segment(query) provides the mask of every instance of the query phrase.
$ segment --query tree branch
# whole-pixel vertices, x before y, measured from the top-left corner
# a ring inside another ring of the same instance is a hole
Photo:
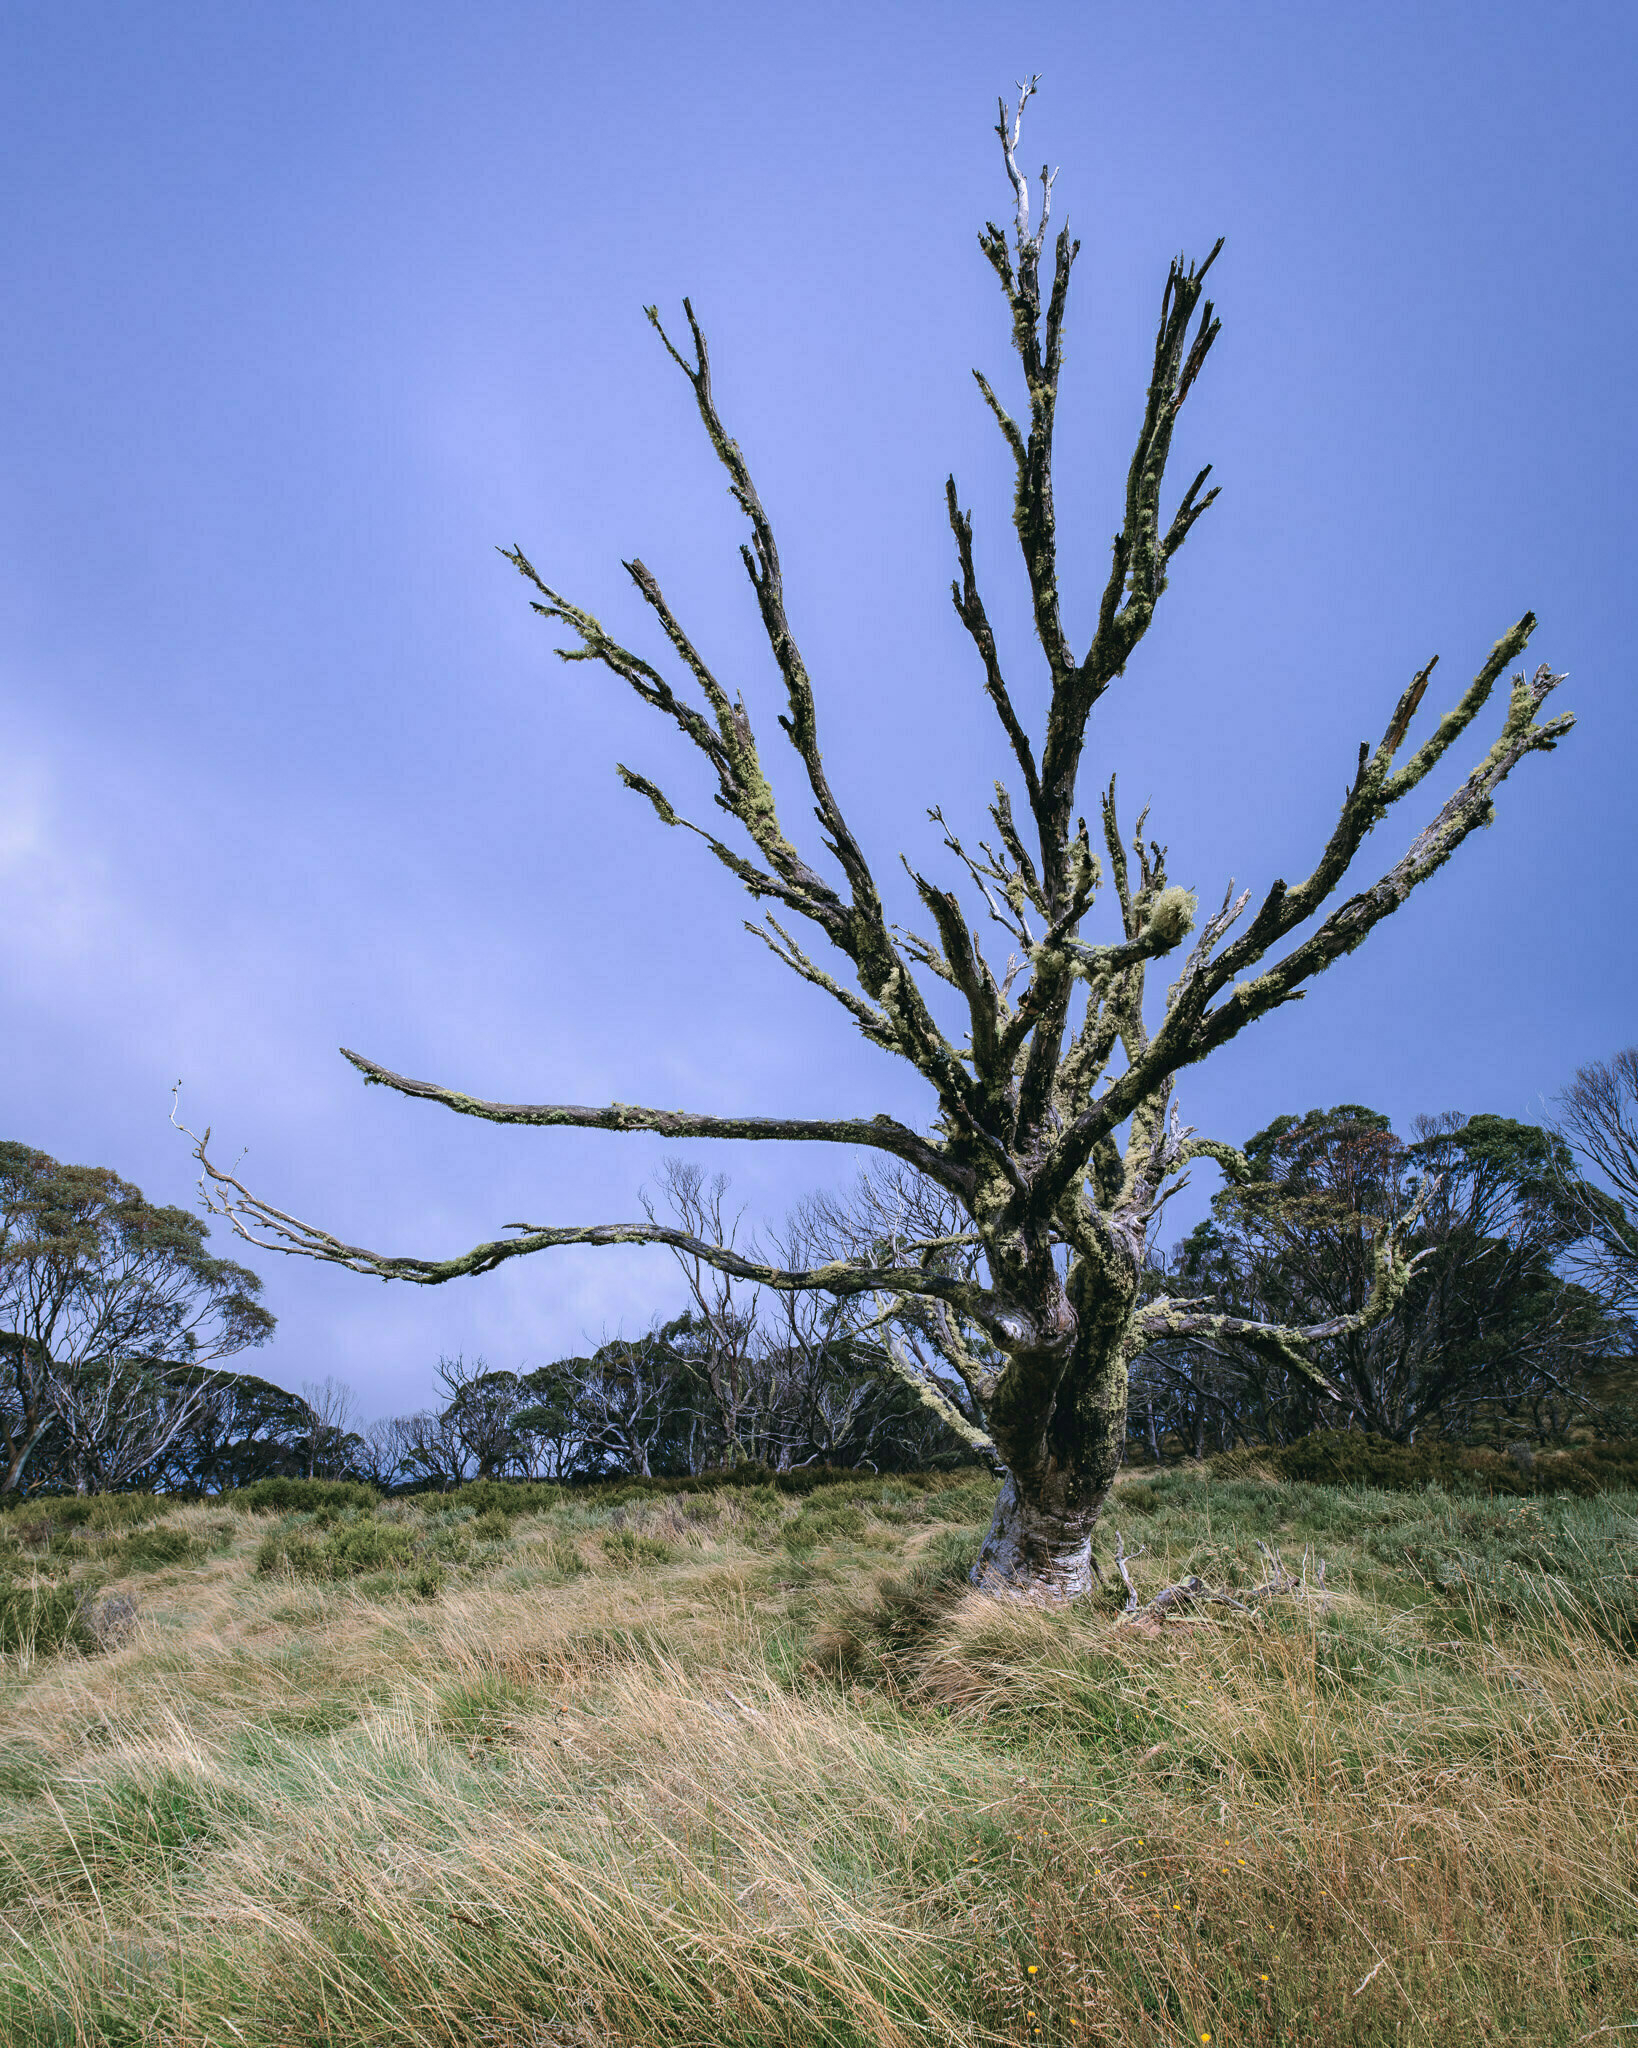
[[[1280,1325],[1197,1309],[1193,1302],[1162,1297],[1137,1311],[1133,1324],[1145,1343],[1190,1336],[1237,1340],[1273,1362],[1294,1370],[1327,1397],[1345,1406],[1357,1405],[1346,1391],[1335,1384],[1307,1356],[1305,1347],[1331,1338],[1362,1333],[1386,1319],[1402,1296],[1414,1272],[1435,1253],[1431,1247],[1407,1258],[1402,1255],[1402,1243],[1442,1184],[1440,1176],[1423,1180],[1408,1211],[1382,1233],[1375,1251],[1371,1289],[1364,1308],[1309,1325]]]
[[[652,1132],[669,1137],[799,1141],[862,1145],[892,1154],[944,1186],[955,1186],[962,1178],[938,1146],[884,1114],[871,1119],[807,1119],[719,1116],[617,1103],[605,1107],[547,1104],[530,1105],[489,1102],[432,1083],[405,1078],[345,1047],[341,1054],[362,1073],[367,1083],[385,1086],[405,1095],[436,1102],[456,1112],[495,1123],[582,1128],[622,1132]]]
[[[481,1243],[465,1253],[442,1261],[381,1254],[351,1244],[266,1203],[208,1159],[209,1128],[193,1149],[201,1168],[200,1197],[207,1212],[227,1220],[237,1235],[260,1248],[335,1264],[374,1278],[432,1285],[487,1272],[511,1259],[565,1246],[663,1245],[728,1276],[781,1293],[824,1292],[844,1298],[883,1292],[943,1299],[984,1328],[1004,1329],[1004,1318],[978,1286],[919,1268],[883,1267],[841,1259],[810,1268],[788,1268],[749,1258],[730,1245],[711,1242],[682,1229],[651,1222],[558,1227],[515,1224],[506,1226],[520,1235]]]
[[[945,1426],[979,1455],[993,1472],[1004,1469],[1000,1454],[989,1434],[969,1421],[930,1377],[905,1356],[889,1332],[884,1330],[882,1355],[890,1369]]]
[[[1239,969],[1260,959],[1280,936],[1311,914],[1340,881],[1361,840],[1387,807],[1421,778],[1477,713],[1508,656],[1528,638],[1535,619],[1528,613],[1496,647],[1462,701],[1416,758],[1412,780],[1388,776],[1389,747],[1408,715],[1402,698],[1374,760],[1362,749],[1358,776],[1345,801],[1342,818],[1313,874],[1295,891],[1276,881],[1248,930],[1209,963],[1191,964],[1175,986],[1165,1021],[1142,1053],[1066,1128],[1036,1186],[1054,1202],[1079,1174],[1097,1141],[1114,1129],[1179,1068],[1206,1056],[1262,1014],[1302,996],[1304,983],[1362,942],[1372,929],[1446,862],[1468,834],[1493,819],[1495,792],[1516,764],[1532,751],[1551,751],[1575,722],[1570,713],[1538,725],[1534,714],[1563,679],[1542,665],[1528,681],[1521,672],[1513,678],[1508,715],[1491,751],[1417,838],[1400,861],[1369,889],[1341,904],[1310,938],[1255,980],[1239,984],[1215,1012],[1205,1007]],[[1117,886],[1124,891],[1124,872],[1117,863]]]
[[[984,666],[985,688],[997,712],[1023,776],[1032,813],[1039,819],[1041,798],[1039,775],[1030,741],[1018,719],[1001,671],[994,635],[978,589],[972,551],[971,515],[960,510],[953,474],[946,481],[946,498],[949,521],[957,543],[961,580],[951,584],[952,598],[957,613],[979,652]]]
[[[1202,306],[1195,339],[1185,361],[1184,343],[1208,273],[1223,245],[1221,238],[1198,267],[1180,257],[1172,262],[1165,287],[1144,416],[1129,469],[1122,526],[1114,540],[1111,567],[1101,600],[1097,627],[1083,662],[1055,678],[1042,764],[1043,801],[1055,835],[1067,830],[1090,710],[1111,682],[1120,673],[1149,624],[1166,582],[1166,567],[1192,525],[1218,493],[1195,500],[1206,473],[1196,477],[1163,539],[1159,527],[1159,501],[1177,415],[1220,329],[1210,301]]]

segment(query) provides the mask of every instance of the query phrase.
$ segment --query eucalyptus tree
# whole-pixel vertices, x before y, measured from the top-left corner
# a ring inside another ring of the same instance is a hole
[[[604,1342],[588,1359],[576,1362],[579,1368],[573,1395],[574,1411],[587,1452],[611,1470],[648,1478],[671,1470],[669,1460],[686,1440],[686,1425],[695,1417],[692,1397],[698,1389],[698,1370],[693,1360],[679,1352],[674,1341],[692,1326],[687,1315],[632,1340],[619,1336]]]
[[[152,1474],[212,1398],[211,1363],[268,1340],[276,1320],[258,1301],[262,1281],[252,1271],[208,1252],[208,1226],[184,1210],[155,1204],[111,1169],[63,1164],[30,1145],[0,1142],[0,1497],[25,1489],[42,1446],[49,1450],[59,1483],[97,1492],[141,1482]]]
[[[1578,1208],[1585,1234],[1579,1249],[1579,1270],[1619,1312],[1638,1318],[1638,1046],[1628,1046],[1606,1062],[1591,1062],[1578,1069],[1573,1081],[1557,1098],[1562,1112],[1560,1133],[1596,1181],[1569,1172],[1560,1176],[1563,1189]]]
[[[1143,1297],[1150,1226],[1178,1175],[1203,1156],[1240,1175],[1239,1153],[1183,1127],[1172,1094],[1180,1070],[1217,1052],[1360,943],[1492,816],[1497,787],[1526,754],[1551,748],[1573,721],[1539,716],[1559,676],[1514,674],[1495,744],[1393,863],[1340,901],[1342,882],[1369,832],[1422,784],[1472,724],[1533,633],[1530,613],[1504,632],[1456,703],[1408,759],[1399,755],[1434,670],[1431,661],[1398,697],[1379,745],[1362,744],[1333,829],[1306,877],[1275,881],[1242,924],[1252,894],[1229,891],[1203,920],[1139,818],[1129,841],[1110,780],[1087,828],[1080,799],[1090,714],[1139,651],[1181,551],[1219,494],[1206,467],[1170,502],[1166,477],[1175,431],[1220,332],[1206,283],[1220,250],[1170,263],[1112,557],[1093,598],[1091,631],[1074,639],[1064,600],[1081,586],[1080,564],[1059,562],[1052,455],[1070,280],[1080,244],[1064,228],[1046,245],[1054,176],[1042,167],[1038,218],[1016,153],[1031,82],[996,124],[1014,217],[1011,235],[991,221],[978,239],[1003,293],[1024,385],[1021,411],[974,373],[1015,466],[1013,515],[1048,692],[1044,733],[1026,731],[975,569],[972,520],[951,477],[944,492],[956,563],[953,598],[1010,761],[988,809],[994,832],[969,846],[933,811],[954,869],[1012,953],[1004,965],[988,957],[960,893],[912,869],[929,934],[898,929],[822,760],[815,691],[790,617],[776,534],[743,452],[720,415],[704,331],[685,298],[689,343],[679,347],[651,306],[647,315],[685,382],[750,534],[741,553],[787,705],[779,720],[817,818],[824,859],[803,850],[774,791],[747,703],[721,680],[641,559],[625,567],[687,681],[680,686],[547,580],[519,547],[507,551],[543,619],[569,636],[562,658],[600,667],[633,691],[706,760],[733,842],[680,815],[657,782],[621,764],[620,777],[669,826],[693,831],[767,912],[753,931],[788,968],[836,1003],[871,1044],[910,1064],[932,1096],[925,1130],[887,1116],[714,1115],[645,1107],[493,1103],[347,1053],[366,1081],[494,1123],[862,1147],[907,1165],[957,1205],[977,1270],[953,1270],[947,1243],[895,1242],[887,1260],[788,1267],[660,1220],[560,1227],[521,1225],[448,1259],[378,1254],[279,1212],[200,1154],[206,1195],[253,1240],[381,1277],[435,1285],[565,1244],[656,1244],[763,1287],[893,1299],[947,1310],[954,1364],[1007,1476],[977,1571],[981,1582],[1027,1596],[1072,1596],[1090,1585],[1090,1534],[1123,1452],[1130,1359],[1158,1336],[1226,1329],[1238,1320],[1206,1303]],[[1307,1352],[1333,1324],[1241,1327],[1238,1333],[1323,1379]],[[1403,1287],[1410,1262],[1391,1231],[1375,1247],[1372,1295],[1360,1318],[1379,1317]],[[1146,1007],[1147,972],[1171,961],[1163,1000]],[[1115,911],[1109,937],[1087,933],[1099,897]],[[828,961],[807,951],[799,924],[830,948]],[[983,1334],[981,1352],[958,1342],[962,1326]]]
[[[1407,1443],[1428,1429],[1462,1437],[1531,1414],[1546,1433],[1589,1404],[1589,1381],[1630,1344],[1628,1324],[1571,1274],[1587,1228],[1567,1145],[1552,1132],[1489,1114],[1419,1116],[1412,1144],[1395,1137],[1386,1116],[1358,1104],[1276,1119],[1243,1147],[1251,1173],[1213,1198],[1213,1219],[1196,1227],[1164,1273],[1164,1285],[1231,1305],[1241,1318],[1297,1324],[1332,1320],[1337,1332],[1311,1353],[1329,1381],[1329,1394],[1242,1341],[1210,1334],[1150,1345],[1135,1376],[1184,1441],[1287,1441],[1320,1426],[1352,1426]],[[1376,1247],[1391,1219],[1409,1209],[1419,1186],[1424,1198],[1407,1240],[1417,1271],[1390,1311],[1368,1327],[1356,1320],[1373,1292]]]

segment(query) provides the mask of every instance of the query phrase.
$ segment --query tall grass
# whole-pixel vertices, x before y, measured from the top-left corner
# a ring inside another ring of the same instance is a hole
[[[790,1497],[769,1486],[557,1496],[514,1514],[491,1496],[165,1514],[138,1549],[118,1525],[71,1567],[138,1601],[137,1631],[108,1653],[6,1658],[0,1677],[0,2039],[19,2048],[150,2041],[180,2048],[596,2043],[738,2044],[1219,2043],[1575,2042],[1638,2019],[1638,1689],[1630,1654],[1636,1497],[1499,1502],[1132,1474],[1109,1508],[1149,1586],[1185,1573],[1249,1589],[1276,1543],[1306,1592],[1135,1624],[1101,1601],[1054,1612],[998,1606],[964,1585],[994,1487],[959,1473],[930,1486],[855,1480]]]

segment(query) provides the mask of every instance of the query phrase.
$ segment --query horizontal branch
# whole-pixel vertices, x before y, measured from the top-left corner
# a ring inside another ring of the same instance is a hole
[[[882,1292],[944,1299],[983,1327],[1003,1327],[981,1287],[922,1269],[869,1265],[843,1259],[808,1268],[783,1267],[749,1257],[730,1245],[714,1243],[685,1230],[652,1222],[572,1226],[507,1225],[519,1235],[481,1243],[456,1257],[439,1260],[378,1253],[347,1242],[266,1203],[208,1159],[209,1128],[193,1149],[201,1168],[200,1195],[206,1211],[227,1221],[238,1236],[262,1249],[311,1258],[376,1278],[430,1286],[489,1271],[514,1258],[568,1246],[660,1245],[682,1253],[732,1277],[782,1293],[826,1292],[843,1298]]]
[[[810,1119],[720,1116],[618,1103],[603,1107],[551,1104],[511,1104],[486,1101],[432,1083],[405,1078],[344,1047],[341,1054],[362,1073],[368,1084],[386,1086],[402,1094],[439,1103],[453,1111],[495,1123],[653,1133],[672,1138],[775,1140],[861,1145],[891,1153],[947,1187],[960,1179],[937,1146],[885,1114],[869,1119]]]
[[[1194,1301],[1163,1297],[1139,1309],[1133,1321],[1142,1342],[1195,1336],[1239,1341],[1262,1356],[1291,1369],[1332,1400],[1353,1406],[1350,1396],[1317,1367],[1307,1355],[1307,1346],[1338,1337],[1363,1333],[1384,1320],[1398,1303],[1416,1270],[1433,1255],[1432,1247],[1405,1258],[1402,1243],[1442,1184],[1440,1176],[1422,1181],[1408,1210],[1382,1232],[1374,1252],[1372,1286],[1363,1309],[1306,1325],[1283,1325],[1200,1309]]]

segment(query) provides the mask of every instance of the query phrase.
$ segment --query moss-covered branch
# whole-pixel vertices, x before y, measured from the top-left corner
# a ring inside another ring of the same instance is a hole
[[[405,1095],[437,1103],[460,1114],[495,1123],[650,1133],[676,1139],[697,1138],[826,1143],[860,1145],[892,1154],[944,1186],[963,1179],[940,1146],[883,1114],[870,1119],[809,1119],[721,1116],[619,1103],[598,1107],[556,1104],[516,1104],[492,1102],[435,1084],[403,1077],[360,1054],[341,1047],[342,1055],[373,1085],[381,1085]]]
[[[1197,1302],[1163,1297],[1143,1306],[1133,1318],[1134,1332],[1144,1345],[1168,1338],[1191,1337],[1238,1341],[1276,1365],[1293,1370],[1329,1398],[1347,1407],[1351,1397],[1313,1363],[1308,1351],[1315,1343],[1364,1332],[1384,1321],[1399,1301],[1417,1268],[1433,1255],[1431,1249],[1406,1257],[1403,1243],[1441,1184],[1435,1176],[1420,1186],[1409,1210],[1381,1233],[1374,1251],[1372,1281],[1365,1305],[1359,1310],[1305,1325],[1282,1325],[1215,1312]]]
[[[488,1272],[515,1258],[569,1246],[658,1245],[677,1251],[731,1277],[781,1293],[827,1293],[845,1298],[884,1293],[938,1298],[998,1337],[1009,1328],[1005,1315],[983,1287],[922,1267],[895,1267],[844,1258],[806,1267],[787,1267],[749,1257],[732,1246],[657,1222],[561,1226],[507,1225],[515,1235],[482,1243],[446,1260],[381,1254],[353,1244],[268,1204],[208,1158],[209,1129],[195,1144],[203,1203],[208,1212],[225,1219],[241,1239],[262,1249],[293,1252],[379,1279],[433,1286]]]

